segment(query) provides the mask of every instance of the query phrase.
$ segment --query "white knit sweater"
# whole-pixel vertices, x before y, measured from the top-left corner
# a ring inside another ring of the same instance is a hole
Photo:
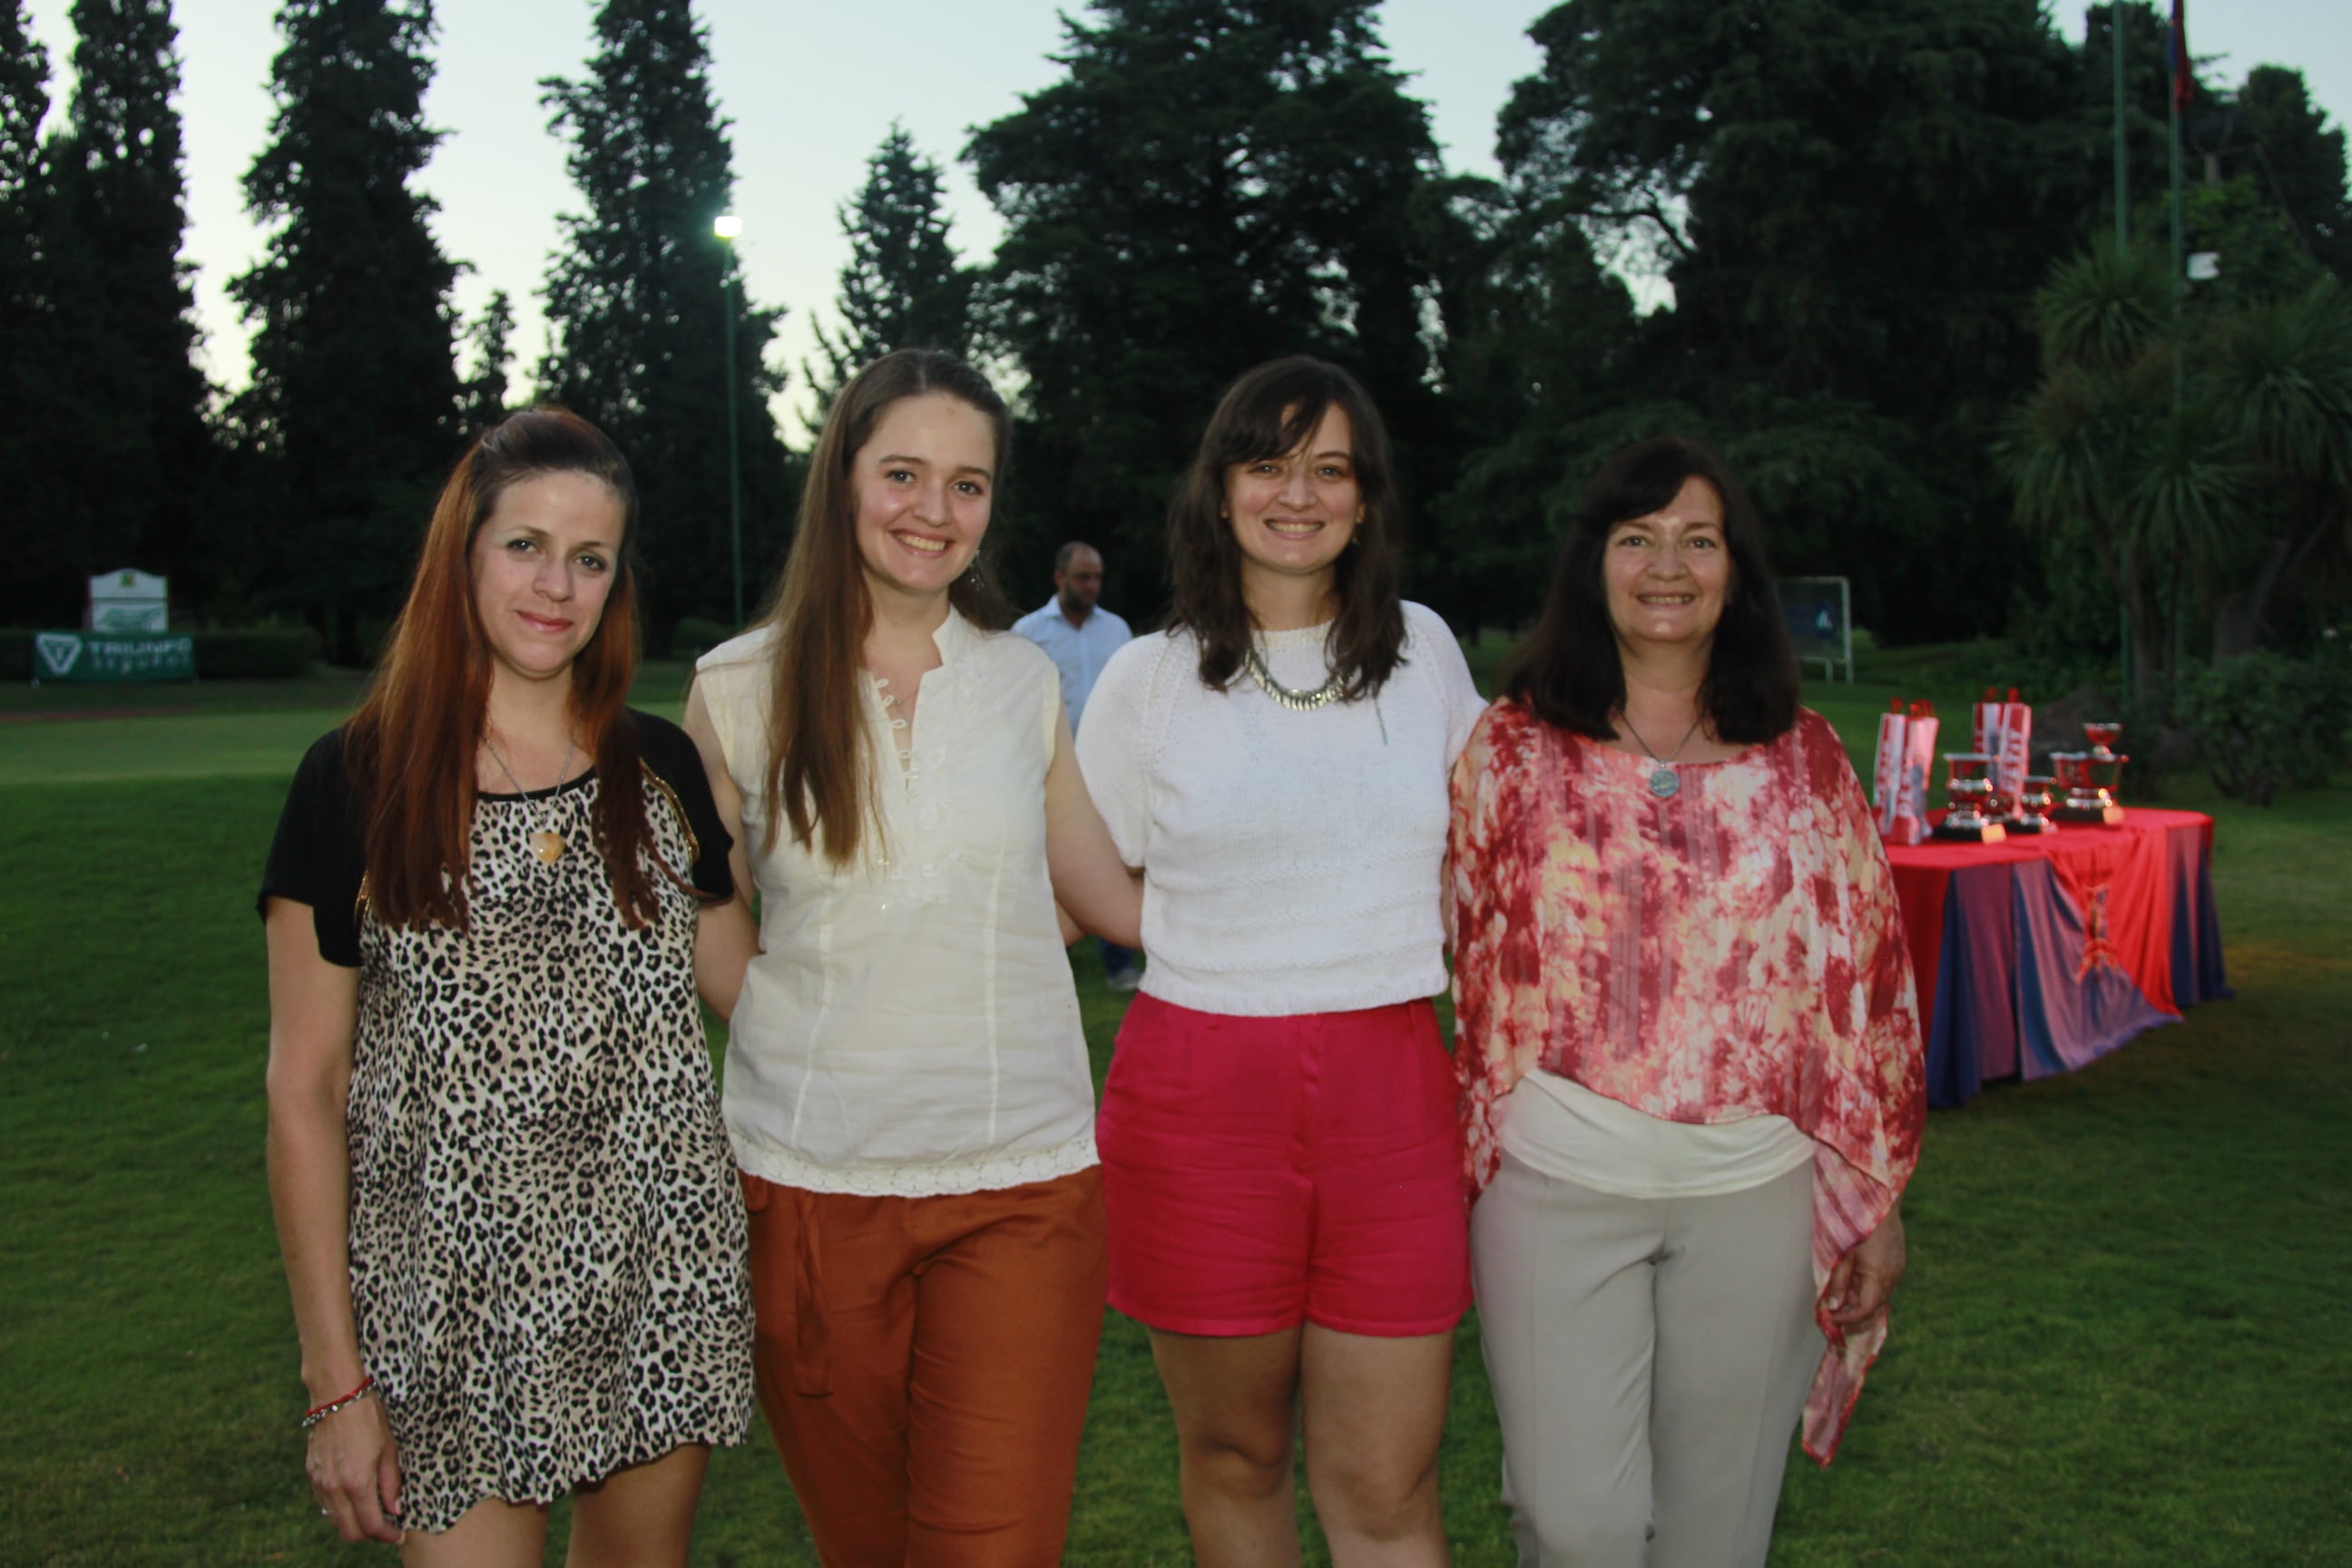
[[[1206,1013],[1268,1016],[1353,1010],[1431,995],[1447,985],[1439,894],[1448,829],[1448,772],[1483,708],[1456,641],[1433,612],[1408,603],[1403,661],[1377,696],[1300,713],[1277,705],[1244,672],[1224,691],[1202,685],[1196,641],[1186,632],[1147,635],[1114,654],[1096,686],[1076,748],[1087,784],[1125,861],[1144,870],[1145,993]],[[1309,691],[1324,682],[1327,626],[1260,635],[1259,646],[1277,683]]]

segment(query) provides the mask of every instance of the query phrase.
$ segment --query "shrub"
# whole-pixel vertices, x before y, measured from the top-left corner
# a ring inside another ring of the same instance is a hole
[[[668,657],[683,660],[691,660],[732,637],[736,633],[720,621],[688,615],[680,618],[672,627],[667,647]]]
[[[2347,730],[2352,728],[2352,672],[2340,650],[2325,647],[2313,658],[2300,661],[2265,649],[2249,653],[2221,665],[2191,670],[2181,683],[2177,710],[2214,784],[2227,795],[2261,806],[2270,804],[2279,788],[2325,784],[2329,768],[2347,760]]]
[[[323,655],[320,636],[308,626],[274,626],[234,630],[199,630],[194,633],[195,668],[200,679],[289,679],[301,676]]]

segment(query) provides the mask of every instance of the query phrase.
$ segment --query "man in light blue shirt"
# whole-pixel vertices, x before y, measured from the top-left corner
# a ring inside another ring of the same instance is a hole
[[[1062,693],[1074,733],[1080,725],[1085,703],[1102,668],[1116,650],[1133,637],[1128,622],[1097,605],[1103,582],[1103,561],[1097,552],[1081,542],[1065,543],[1056,553],[1053,580],[1056,592],[1051,602],[1016,621],[1013,630],[1041,646],[1052,658],[1060,670]]]
[[[1070,541],[1057,551],[1053,576],[1056,595],[1050,602],[1015,622],[1014,631],[1041,646],[1059,668],[1061,690],[1074,734],[1080,723],[1087,700],[1103,667],[1116,650],[1132,638],[1127,621],[1098,605],[1104,569],[1100,553],[1083,542]],[[1114,990],[1132,991],[1139,982],[1140,973],[1137,953],[1107,942],[1100,943],[1106,979]]]

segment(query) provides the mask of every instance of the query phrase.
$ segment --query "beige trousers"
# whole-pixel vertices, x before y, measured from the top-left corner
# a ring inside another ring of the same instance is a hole
[[[1745,1193],[1659,1201],[1620,1197],[1545,1176],[1510,1156],[1473,1212],[1473,1265],[1484,1348],[1504,1436],[1504,1501],[1511,1509],[1521,1568],[1759,1568],[1765,1561],[1790,1441],[1825,1342],[1812,1317],[1811,1166],[1803,1166]]]

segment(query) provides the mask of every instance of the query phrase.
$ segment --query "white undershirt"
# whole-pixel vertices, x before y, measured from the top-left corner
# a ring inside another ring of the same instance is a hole
[[[1403,660],[1377,696],[1300,713],[1278,705],[1244,672],[1227,689],[1211,690],[1199,679],[1197,644],[1188,633],[1147,635],[1115,653],[1096,685],[1076,748],[1088,787],[1125,861],[1144,870],[1144,992],[1181,1006],[1226,1015],[1270,1016],[1356,1010],[1430,995],[1446,987],[1440,894],[1448,825],[1448,771],[1484,707],[1455,640],[1433,611],[1407,604]],[[1326,626],[1259,635],[1274,680],[1295,691],[1311,691],[1326,680]]]
[[[1765,1115],[1711,1124],[1680,1122],[1654,1117],[1540,1068],[1528,1071],[1507,1095],[1498,1142],[1502,1150],[1545,1175],[1618,1196],[1655,1199],[1719,1195],[1750,1190],[1811,1161],[1816,1144],[1786,1117]]]

